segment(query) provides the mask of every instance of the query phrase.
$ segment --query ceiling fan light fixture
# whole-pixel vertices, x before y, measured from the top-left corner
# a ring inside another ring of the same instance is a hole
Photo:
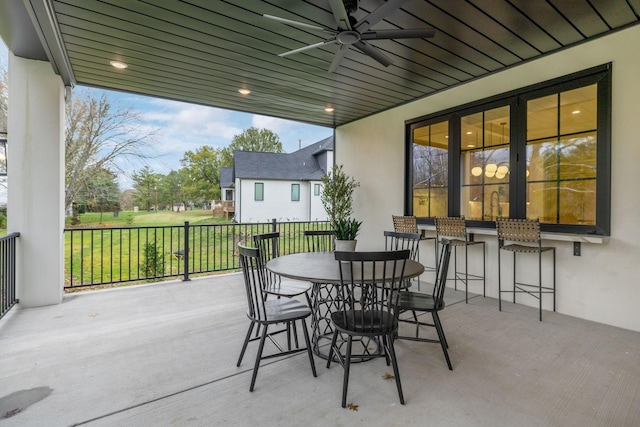
[[[331,113],[335,111],[336,110],[332,107],[325,107],[324,111],[328,113]]]

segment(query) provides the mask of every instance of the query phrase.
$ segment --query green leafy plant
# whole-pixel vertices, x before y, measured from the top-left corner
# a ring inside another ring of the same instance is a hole
[[[162,275],[164,264],[162,249],[158,247],[155,243],[150,242],[145,245],[142,263],[142,270],[147,280],[151,282],[160,280],[156,276]]]
[[[342,165],[334,165],[330,173],[326,174],[322,179],[323,188],[321,195],[321,201],[329,217],[330,224],[335,231],[337,240],[355,240],[355,235],[358,231],[361,224],[362,223],[350,218],[353,211],[353,191],[361,184],[345,173]],[[354,238],[346,239],[340,236],[354,236]],[[340,228],[344,233],[339,232]]]
[[[355,240],[359,231],[362,222],[351,218],[338,220],[334,225],[336,239],[341,240]]]

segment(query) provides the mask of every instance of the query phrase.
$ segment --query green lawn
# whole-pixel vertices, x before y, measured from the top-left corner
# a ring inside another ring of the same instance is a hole
[[[123,211],[119,212],[116,218],[112,212],[102,213],[102,222],[100,222],[100,213],[86,213],[80,215],[80,225],[77,227],[110,227],[133,226],[159,226],[182,225],[185,221],[189,221],[192,225],[227,223],[231,222],[221,218],[213,218],[212,211],[199,209],[195,210],[188,210],[183,212],[163,211],[155,212],[141,211],[137,212],[129,211]],[[68,217],[66,228],[72,228],[69,224],[69,218]]]

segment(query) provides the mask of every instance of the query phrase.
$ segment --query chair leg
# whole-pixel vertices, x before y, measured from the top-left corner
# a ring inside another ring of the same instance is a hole
[[[337,340],[338,333],[339,333],[337,329],[333,332],[332,340],[330,346],[329,355],[328,353],[327,363],[326,367],[329,368],[333,359],[334,348],[336,344]]]
[[[387,336],[383,337],[383,340],[387,342],[387,349],[386,353],[389,353],[389,357],[391,358],[391,361],[393,368],[400,402],[403,406],[405,403],[401,383],[398,365],[393,342],[391,334],[389,334],[387,340]]]
[[[501,311],[501,292],[502,294],[501,287],[501,261],[500,263],[501,257],[501,250],[502,249],[498,248],[498,275],[499,301],[499,311]]]
[[[542,288],[542,251],[539,251],[539,304],[539,321],[542,321],[542,301],[543,297]]]
[[[432,312],[434,322],[440,342],[449,370],[453,370],[447,349],[448,345],[447,345],[443,330],[437,312]]]
[[[465,244],[465,293],[465,303],[469,304],[468,303],[468,246],[469,245]]]
[[[515,305],[516,301],[516,252],[514,252],[513,255],[513,302]]]
[[[262,325],[264,326],[261,337],[255,363],[251,382],[250,387],[250,392],[254,391],[254,387],[259,367],[264,346],[267,335],[268,325]]]
[[[347,348],[346,355],[344,361],[344,371],[343,382],[342,403],[342,407],[346,408],[347,391],[348,387],[350,367],[352,347],[352,343],[353,337],[350,335],[348,335]]]
[[[237,368],[238,367],[240,366],[244,355],[252,333],[255,323],[252,321],[250,325],[244,342],[241,351],[237,364]]]
[[[312,370],[313,376],[317,378],[316,366],[315,368],[315,363],[312,351],[309,335],[307,328],[306,321],[302,318],[301,321],[303,328],[304,338],[306,343],[307,351],[309,358]]]

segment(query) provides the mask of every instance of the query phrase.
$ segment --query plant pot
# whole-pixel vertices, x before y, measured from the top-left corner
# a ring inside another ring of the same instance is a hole
[[[336,239],[335,242],[335,250],[338,251],[355,251],[357,240],[340,240]]]

